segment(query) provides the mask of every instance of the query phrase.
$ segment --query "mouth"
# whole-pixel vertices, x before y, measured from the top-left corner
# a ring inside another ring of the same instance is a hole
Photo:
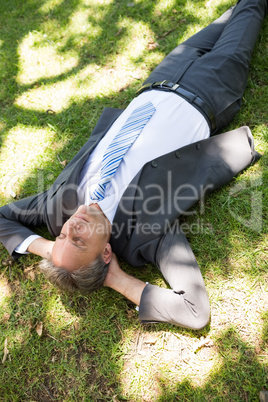
[[[83,215],[77,214],[73,216],[75,217],[73,218],[76,218],[88,223],[88,221]]]

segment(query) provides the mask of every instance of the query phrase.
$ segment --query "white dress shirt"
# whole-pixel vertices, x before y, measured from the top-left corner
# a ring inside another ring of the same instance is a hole
[[[97,203],[112,224],[119,201],[123,193],[129,184],[142,167],[148,162],[167,153],[171,152],[184,146],[209,137],[210,131],[207,121],[201,113],[181,97],[170,92],[152,90],[141,94],[133,100],[122,114],[117,119],[93,151],[89,156],[80,173],[78,189],[78,205],[86,204],[89,205],[97,202],[90,199],[90,195],[94,190],[100,178],[100,171],[102,159],[104,153],[129,116],[135,108],[144,103],[151,101],[156,109],[156,111],[144,128],[134,143],[125,155],[114,176],[106,187],[105,198]],[[28,246],[34,239],[27,238],[17,247],[15,251],[22,254],[26,253]]]
[[[89,157],[82,170],[79,178],[78,195],[79,205],[96,203],[90,199],[90,195],[94,190],[100,178],[100,171],[103,155],[109,145],[134,109],[143,103],[151,101],[156,109],[155,113],[143,129],[139,136],[125,155],[114,176],[106,188],[105,197],[102,201],[98,201],[99,206],[110,221],[112,223],[119,202],[126,188],[145,163],[172,151],[189,144],[209,137],[209,127],[206,120],[200,112],[178,95],[167,92],[154,90],[143,93],[133,100],[127,108],[114,123],[107,133],[99,143]]]

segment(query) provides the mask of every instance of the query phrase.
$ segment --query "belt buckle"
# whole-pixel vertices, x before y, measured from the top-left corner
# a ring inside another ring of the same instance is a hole
[[[152,83],[150,88],[157,88],[168,89],[175,92],[180,86],[178,83],[174,83],[170,81],[166,80],[161,81],[163,82],[156,82]]]
[[[168,80],[167,82],[167,80],[163,80],[159,85],[160,88],[164,87],[162,86],[167,87]]]
[[[174,85],[174,83],[170,81],[165,80],[163,81],[165,86],[166,87],[172,90]]]
[[[177,83],[176,83],[172,86],[171,90],[174,91],[175,91],[181,86]]]
[[[151,84],[151,88],[161,88],[165,87],[164,88],[166,87],[165,84],[167,81],[168,80],[164,80],[161,82],[154,82]]]
[[[174,84],[171,82],[167,80],[163,80],[162,82],[154,82],[152,86],[152,87],[165,88],[171,89],[171,88]]]
[[[171,82],[171,81],[164,80],[159,84],[160,88],[167,88],[173,91],[177,91],[176,90],[179,86],[179,84]]]

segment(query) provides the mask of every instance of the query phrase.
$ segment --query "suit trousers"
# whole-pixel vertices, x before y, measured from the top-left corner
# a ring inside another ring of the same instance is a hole
[[[146,80],[144,84],[166,80],[179,83],[184,88],[198,96],[210,107],[214,114],[218,131],[229,123],[240,108],[242,96],[245,91],[250,62],[254,46],[256,42],[267,7],[267,0],[240,0],[237,4],[208,26],[178,46],[159,64]]]
[[[266,0],[241,0],[237,5],[229,10],[210,25],[174,49],[151,74],[144,84],[166,80],[179,83],[184,88],[200,97],[213,110],[218,130],[228,124],[240,108],[242,97],[245,89],[250,62],[253,50],[267,6]],[[152,285],[147,285],[142,293],[139,317],[142,322],[163,321],[196,329],[202,328],[209,321],[209,302],[203,279],[196,260],[184,234],[181,230],[167,232],[160,242],[156,257],[156,264],[172,289],[160,289]],[[221,136],[217,136],[208,140],[216,140]],[[212,153],[219,155],[215,147]],[[240,140],[236,146],[241,146]],[[237,158],[229,155],[231,159]],[[206,169],[200,173],[205,174]],[[192,169],[196,169],[195,163]]]

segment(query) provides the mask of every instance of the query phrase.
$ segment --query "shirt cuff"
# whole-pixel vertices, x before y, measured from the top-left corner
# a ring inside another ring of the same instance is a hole
[[[28,237],[16,247],[14,251],[17,253],[22,254],[29,254],[29,252],[27,250],[30,244],[36,239],[42,237],[38,235],[31,235]]]
[[[135,309],[138,313],[139,311],[139,306],[136,306]],[[150,284],[148,283],[150,282],[146,282],[146,285]]]

